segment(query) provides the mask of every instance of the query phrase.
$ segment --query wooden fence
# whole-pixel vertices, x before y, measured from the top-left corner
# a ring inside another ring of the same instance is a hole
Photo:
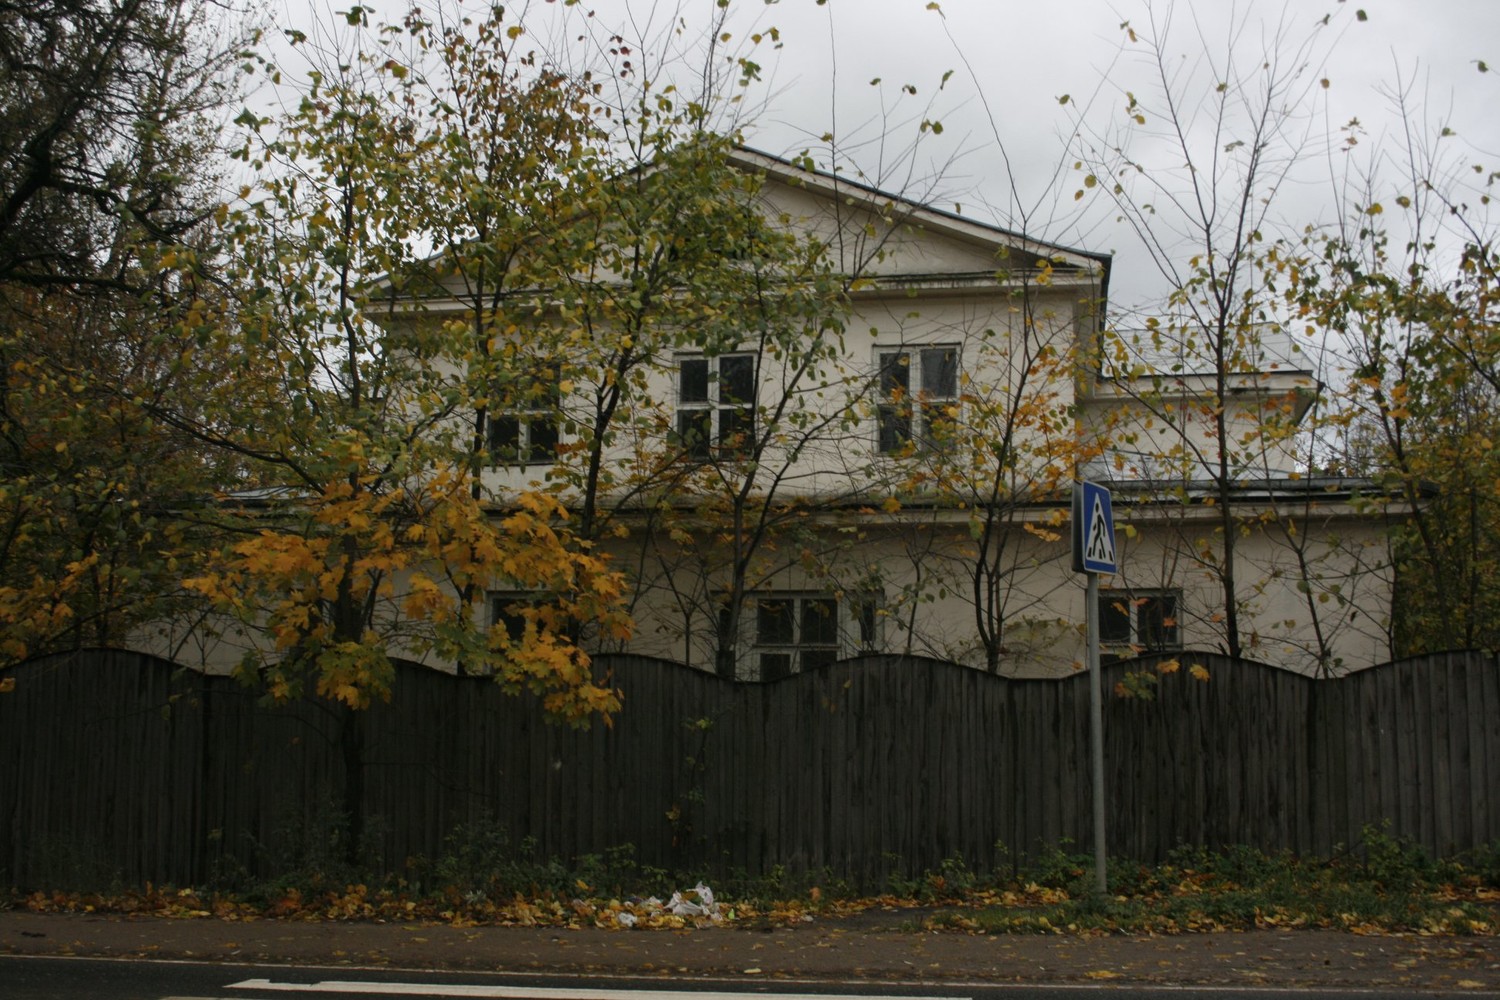
[[[379,863],[392,872],[443,853],[445,837],[461,824],[502,823],[513,842],[530,837],[539,854],[566,860],[631,844],[640,864],[707,873],[823,870],[864,885],[929,869],[956,855],[980,870],[1043,846],[1091,843],[1087,678],[1019,682],[936,661],[872,656],[766,684],[737,684],[666,662],[616,656],[600,663],[626,695],[615,723],[575,731],[544,724],[533,699],[508,697],[488,682],[403,666],[391,701],[358,717],[312,701],[269,709],[238,684],[132,653],[96,652],[25,664],[8,672],[15,690],[0,696],[0,882],[23,888],[143,883],[199,884],[230,871],[269,876],[327,852],[350,774],[362,784],[361,824]],[[1452,654],[1388,664],[1336,680],[1316,680],[1211,655],[1183,657],[1183,670],[1161,676],[1152,700],[1106,695],[1108,847],[1113,856],[1157,860],[1178,845],[1243,845],[1324,856],[1381,823],[1438,855],[1500,840],[1500,666],[1485,654]],[[1107,690],[1141,663],[1106,667]],[[1189,662],[1208,668],[1208,681],[1190,676]]]

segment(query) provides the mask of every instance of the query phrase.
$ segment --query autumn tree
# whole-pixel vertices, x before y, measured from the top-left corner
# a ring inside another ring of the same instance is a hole
[[[869,520],[902,551],[900,586],[886,595],[885,617],[902,635],[898,649],[980,664],[995,673],[1031,662],[1073,627],[1059,607],[1070,578],[1057,567],[1067,555],[1064,503],[1073,481],[1099,452],[1100,434],[1081,432],[1077,398],[1091,386],[1086,373],[1097,368],[1105,291],[1111,265],[1107,256],[1066,249],[1055,239],[1072,221],[1073,209],[1056,198],[1057,178],[1066,173],[1068,150],[1062,149],[1040,188],[1015,171],[1008,148],[1003,107],[978,87],[979,120],[988,127],[994,184],[982,205],[1001,224],[982,238],[1001,247],[986,264],[989,280],[961,310],[944,310],[940,303],[890,309],[882,319],[909,350],[878,349],[885,363],[862,405],[878,422],[882,456],[861,471],[883,496]],[[963,607],[963,628],[921,626],[922,612],[936,600]],[[949,87],[956,71],[978,82],[973,60],[955,39],[959,69],[943,73],[936,91]],[[921,131],[943,132],[935,106],[920,115]],[[893,566],[868,568],[878,578],[893,579]]]
[[[479,316],[425,311],[408,283],[429,280],[434,265],[424,248],[439,245],[439,267],[468,281],[465,294],[478,294],[486,274],[505,270],[511,246],[535,232],[535,222],[516,202],[542,203],[538,191],[577,151],[561,123],[572,108],[547,76],[523,80],[511,71],[503,10],[473,24],[440,25],[419,17],[364,37],[352,60],[312,71],[304,97],[286,120],[263,124],[265,143],[253,138],[243,154],[266,171],[240,222],[248,296],[221,333],[245,368],[231,398],[215,397],[248,433],[211,436],[216,444],[255,462],[272,485],[239,503],[253,537],[234,546],[224,569],[195,583],[267,641],[253,643],[244,664],[275,692],[294,694],[309,680],[320,694],[359,708],[388,692],[391,655],[432,656],[543,694],[550,712],[578,719],[616,705],[614,693],[593,683],[586,658],[561,622],[575,617],[621,628],[609,607],[619,584],[598,559],[573,545],[557,500],[528,491],[491,517],[481,485],[484,447],[468,415],[491,393],[490,329],[507,316],[487,307]],[[501,578],[557,595],[551,616],[533,617],[522,635],[491,629],[480,605],[487,588]],[[552,158],[503,188],[497,175],[457,204],[434,191],[452,178],[453,161],[501,174],[498,156]],[[420,117],[412,87],[449,87],[463,77],[462,99],[506,109],[503,117],[457,105]],[[381,39],[414,39],[410,51],[435,53],[434,68],[401,62]]]
[[[442,327],[452,336],[467,326],[465,349],[437,362],[452,366],[463,396],[458,413],[473,421],[465,452],[470,493],[481,504],[513,502],[486,480],[492,467],[557,458],[560,428],[555,408],[567,377],[560,354],[543,347],[536,312],[550,308],[553,293],[579,265],[541,248],[590,210],[602,135],[595,123],[588,77],[570,78],[539,56],[522,18],[497,9],[477,19],[452,6],[409,10],[400,26],[384,29],[388,50],[398,40],[408,51],[392,53],[386,103],[409,114],[416,174],[422,186],[411,211],[421,216],[413,232],[436,253],[395,270],[388,278],[391,309],[403,315],[387,324]],[[465,584],[464,603],[479,606],[485,583],[472,578]],[[569,531],[587,544],[590,521],[586,513]],[[568,622],[574,642],[581,622]],[[521,610],[534,614],[535,600]]]
[[[210,356],[228,366],[189,393],[204,413],[163,403],[152,415],[245,467],[246,475],[220,493],[212,512],[228,543],[187,585],[214,608],[221,645],[239,649],[239,675],[277,701],[304,697],[335,715],[345,766],[343,805],[351,854],[361,848],[364,707],[390,695],[396,657],[429,660],[493,678],[509,691],[535,693],[549,717],[579,724],[617,709],[620,699],[576,641],[579,622],[616,636],[629,627],[617,609],[621,580],[570,534],[568,513],[555,497],[530,489],[493,504],[481,481],[487,465],[483,418],[497,372],[490,356],[496,333],[530,307],[499,304],[514,248],[536,234],[536,212],[577,154],[575,108],[565,84],[532,67],[508,45],[516,36],[499,7],[475,22],[439,23],[415,13],[397,26],[370,25],[366,9],[352,8],[342,24],[312,38],[293,34],[294,52],[313,45],[305,82],[284,116],[241,118],[248,131],[239,156],[255,175],[225,219],[235,241],[234,298],[182,349],[182,365]],[[498,584],[547,594],[517,629],[492,628],[485,596]]]
[[[1287,295],[1308,321],[1338,331],[1345,346],[1339,434],[1329,439],[1325,461],[1342,471],[1371,477],[1385,488],[1396,586],[1390,645],[1399,654],[1494,646],[1500,639],[1500,594],[1492,581],[1497,519],[1494,439],[1500,428],[1500,340],[1496,334],[1496,264],[1485,213],[1495,175],[1456,148],[1460,136],[1450,122],[1420,119],[1410,86],[1397,86],[1390,95],[1403,129],[1364,165],[1339,176],[1335,194],[1347,214],[1331,227],[1310,230],[1296,267],[1287,268]],[[1345,135],[1350,150],[1366,136],[1353,122]]]
[[[167,247],[199,230],[214,207],[205,192],[204,138],[230,91],[224,75],[239,54],[232,29],[206,5],[168,0],[65,0],[56,4],[21,0],[0,12],[0,101],[4,101],[6,128],[0,139],[0,281],[32,287],[72,286],[135,287],[141,276],[129,273],[142,239]]]
[[[218,131],[237,52],[237,26],[210,5],[142,0],[78,3],[17,3],[0,10],[0,101],[6,126],[0,137],[0,463],[5,471],[0,487],[0,659],[18,659],[60,648],[123,643],[140,621],[162,618],[182,603],[179,582],[203,540],[192,510],[232,469],[150,415],[156,400],[192,397],[179,362],[178,339],[195,335],[207,303],[222,298],[216,230]]]
[[[738,676],[747,615],[755,613],[755,592],[764,589],[777,571],[810,562],[818,546],[806,529],[810,513],[838,502],[825,472],[837,464],[840,445],[853,435],[858,413],[851,406],[851,388],[868,380],[843,366],[848,277],[835,271],[821,243],[787,227],[774,206],[760,197],[764,181],[747,155],[732,160],[717,152],[726,183],[720,197],[722,217],[700,234],[707,267],[720,269],[710,311],[704,313],[669,361],[677,399],[665,401],[665,461],[672,470],[670,492],[658,502],[643,537],[656,569],[647,579],[682,615],[684,631],[690,635],[695,621],[714,638],[714,664],[723,676]],[[813,572],[817,587],[826,582]]]
[[[836,417],[814,410],[810,399],[836,349],[843,280],[831,274],[820,243],[788,232],[787,218],[761,197],[762,177],[737,149],[737,121],[758,68],[750,54],[770,33],[732,47],[720,10],[701,64],[673,65],[681,39],[676,25],[668,38],[636,39],[605,27],[597,39],[606,61],[583,72],[595,111],[600,155],[569,174],[568,213],[547,217],[545,237],[527,248],[529,268],[550,275],[532,316],[507,332],[498,349],[521,390],[499,400],[490,417],[496,482],[502,492],[539,484],[556,491],[574,513],[576,534],[585,544],[610,548],[631,571],[633,602],[669,591],[691,634],[694,620],[721,635],[718,662],[732,671],[734,625],[754,576],[753,558],[785,511],[783,482],[798,451],[787,435],[804,442]],[[694,539],[687,563],[662,564],[671,539]],[[704,538],[731,540],[725,551],[700,549]],[[690,390],[703,398],[680,406]]]
[[[943,314],[912,311],[900,324],[909,349],[880,349],[880,383],[865,405],[877,417],[882,455],[866,472],[887,495],[877,517],[899,538],[909,560],[908,583],[888,598],[890,618],[904,634],[904,649],[964,661],[973,659],[994,673],[1058,639],[1058,592],[1068,578],[1056,566],[1067,554],[1063,501],[1085,456],[1081,449],[1074,403],[1078,372],[1095,337],[1103,262],[1008,232],[995,262],[994,285],[964,310],[943,320],[938,341],[920,333]],[[932,634],[918,625],[916,608],[936,598],[962,605],[966,619],[963,633]]]
[[[1174,501],[1180,513],[1182,547],[1162,558],[1213,581],[1222,595],[1201,619],[1231,657],[1249,654],[1266,638],[1246,617],[1257,611],[1258,597],[1280,572],[1246,563],[1242,542],[1290,512],[1264,491],[1269,481],[1300,476],[1298,435],[1317,386],[1303,359],[1312,347],[1286,335],[1276,282],[1279,196],[1305,156],[1322,138],[1311,110],[1325,82],[1317,72],[1330,38],[1328,17],[1300,36],[1285,17],[1271,25],[1265,43],[1246,47],[1250,15],[1233,16],[1222,40],[1206,39],[1191,10],[1172,4],[1147,4],[1144,23],[1126,22],[1126,53],[1138,51],[1152,82],[1149,91],[1122,93],[1118,124],[1079,127],[1077,144],[1083,196],[1090,191],[1102,195],[1130,228],[1170,292],[1143,316],[1115,318],[1115,334],[1102,360],[1109,390],[1120,396],[1123,434],[1106,426],[1118,471],[1161,490],[1162,509]],[[1183,29],[1193,37],[1187,71],[1177,71],[1174,40]]]

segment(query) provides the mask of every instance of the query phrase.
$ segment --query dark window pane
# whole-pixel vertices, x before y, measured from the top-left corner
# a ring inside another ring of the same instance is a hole
[[[677,431],[680,444],[688,455],[695,458],[707,459],[709,455],[710,441],[711,411],[705,409],[679,410]]]
[[[802,623],[801,644],[805,646],[823,645],[837,647],[838,641],[837,602],[831,598],[809,598],[802,601]]]
[[[1099,599],[1099,634],[1101,644],[1124,645],[1131,643],[1131,601],[1124,593],[1101,595]]]
[[[879,450],[883,453],[897,452],[903,449],[911,439],[911,427],[910,410],[900,405],[883,404],[879,408]]]
[[[755,360],[752,355],[723,356],[719,360],[719,402],[724,403],[752,403],[756,400],[755,385]]]
[[[529,461],[534,462],[550,462],[557,456],[558,434],[556,417],[540,416],[531,416],[528,421],[529,451]]]
[[[757,613],[757,645],[790,645],[795,643],[793,602],[784,600],[763,600],[758,602]]]
[[[687,358],[680,361],[679,401],[686,403],[705,403],[709,401],[709,367],[707,359],[699,358]]]
[[[749,408],[729,408],[719,410],[719,445],[724,450],[742,454],[751,451],[754,445],[754,411]]]
[[[518,641],[524,633],[526,620],[523,613],[529,606],[529,602],[524,598],[501,596],[492,599],[492,612],[491,623],[492,627],[503,630],[512,641]]]
[[[902,398],[908,393],[910,384],[910,356],[905,352],[880,353],[877,358],[880,369],[880,391],[882,396],[888,398]]]
[[[492,459],[496,461],[514,462],[519,458],[520,446],[520,421],[516,416],[499,416],[491,415],[489,419],[489,446]]]
[[[950,399],[956,398],[958,393],[958,354],[956,348],[931,348],[921,350],[921,380],[922,392],[926,397]]]
[[[1139,635],[1141,644],[1151,649],[1172,649],[1180,645],[1177,617],[1176,599],[1175,595],[1158,595],[1144,599],[1138,609]]]
[[[858,633],[858,646],[861,651],[876,651],[878,637],[878,607],[874,598],[860,601],[854,608],[853,615]]]

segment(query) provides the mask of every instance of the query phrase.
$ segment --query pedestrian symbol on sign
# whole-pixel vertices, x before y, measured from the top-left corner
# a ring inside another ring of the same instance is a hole
[[[1104,502],[1100,496],[1096,494],[1093,499],[1092,509],[1089,515],[1085,558],[1085,562],[1104,563],[1113,567],[1116,561],[1114,548],[1113,527],[1104,508]]]

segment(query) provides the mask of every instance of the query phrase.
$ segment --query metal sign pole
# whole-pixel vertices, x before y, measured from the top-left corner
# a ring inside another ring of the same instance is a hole
[[[1099,587],[1098,574],[1091,572],[1087,574],[1087,653],[1090,681],[1091,719],[1091,738],[1095,885],[1096,893],[1102,897],[1107,893],[1106,856],[1102,689],[1098,603]]]
[[[1109,490],[1096,484],[1082,481],[1075,483],[1072,500],[1072,530],[1073,570],[1086,574],[1086,656],[1089,672],[1094,844],[1095,889],[1100,898],[1107,894],[1102,675],[1100,662],[1099,573],[1118,573],[1118,559]]]

